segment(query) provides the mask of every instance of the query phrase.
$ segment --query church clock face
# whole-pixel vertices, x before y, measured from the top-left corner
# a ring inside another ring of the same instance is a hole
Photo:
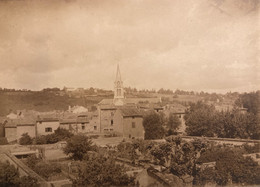
[[[118,81],[117,84],[118,88],[120,85],[120,81]]]

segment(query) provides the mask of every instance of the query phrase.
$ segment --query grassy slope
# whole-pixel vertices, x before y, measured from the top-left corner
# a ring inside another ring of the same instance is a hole
[[[76,106],[74,105],[89,106],[95,104],[96,104],[101,101],[104,97],[90,97],[78,98],[66,96],[62,96],[56,95],[52,93],[40,92],[18,92],[8,93],[0,92],[0,116],[6,115],[12,111],[21,110],[23,109],[40,111],[63,110],[69,109],[68,108],[68,106]]]

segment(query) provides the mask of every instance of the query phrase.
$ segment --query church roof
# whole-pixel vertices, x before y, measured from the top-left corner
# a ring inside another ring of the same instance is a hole
[[[141,111],[135,108],[130,108],[126,107],[128,108],[121,108],[120,110],[122,114],[123,117],[142,117],[143,115]]]

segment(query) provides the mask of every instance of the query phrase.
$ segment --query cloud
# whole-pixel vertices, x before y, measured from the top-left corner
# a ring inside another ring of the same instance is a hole
[[[0,82],[3,87],[38,89],[45,87],[62,87],[68,84],[72,87],[99,87],[112,89],[116,64],[120,64],[125,85],[140,88],[161,88],[199,90],[238,90],[245,89],[247,84],[249,89],[257,89],[259,62],[259,31],[258,18],[259,2],[254,0],[248,1],[239,0],[225,1],[206,0],[198,1],[175,1],[167,0],[159,1],[155,0],[127,1],[114,0],[104,1],[99,0],[95,1],[72,0],[57,1],[24,0],[20,1],[0,1],[0,69]]]

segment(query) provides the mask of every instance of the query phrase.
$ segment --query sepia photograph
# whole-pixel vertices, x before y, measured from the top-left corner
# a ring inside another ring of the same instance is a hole
[[[0,187],[185,187],[237,187],[241,186],[260,187],[260,0],[0,0]]]

